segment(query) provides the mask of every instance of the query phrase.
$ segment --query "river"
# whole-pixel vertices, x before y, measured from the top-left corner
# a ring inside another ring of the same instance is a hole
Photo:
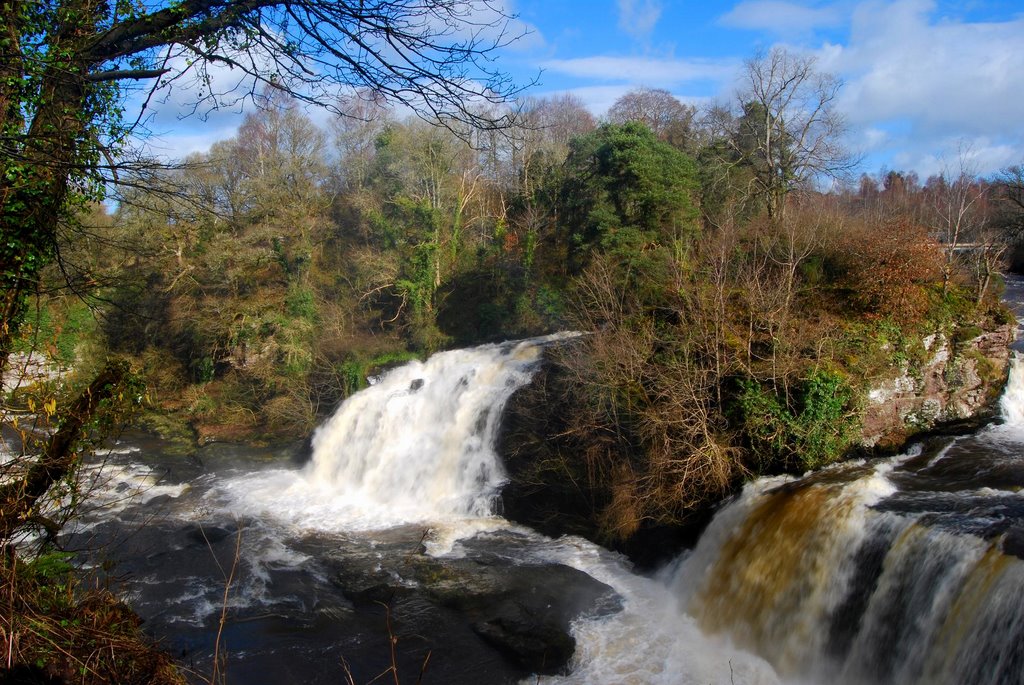
[[[653,576],[635,574],[625,559],[577,537],[548,538],[491,514],[505,472],[493,448],[503,404],[530,377],[549,338],[447,352],[394,370],[346,402],[313,435],[311,455],[298,448],[272,450],[213,444],[182,457],[148,435],[126,435],[87,470],[93,493],[67,542],[122,589],[153,635],[200,675],[208,672],[217,643],[231,684],[369,682],[396,666],[401,682],[473,684],[515,682],[620,684],[917,683],[1024,684],[1024,364],[1014,361],[999,420],[970,435],[928,438],[897,457],[845,464],[799,479],[759,479],[719,511],[696,547]],[[576,641],[569,673],[532,676],[530,663],[509,656],[505,628],[522,633],[556,630],[562,623]],[[1024,301],[1024,283],[1010,281],[1007,299]]]

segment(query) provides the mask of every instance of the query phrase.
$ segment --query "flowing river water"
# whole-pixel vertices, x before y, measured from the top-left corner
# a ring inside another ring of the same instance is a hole
[[[292,462],[300,450],[271,450],[213,445],[187,456],[166,454],[160,442],[143,435],[127,436],[90,470],[94,494],[68,542],[120,584],[152,633],[199,672],[208,671],[223,615],[220,642],[231,684],[328,683],[369,682],[395,664],[403,682],[482,684],[512,682],[642,684],[894,683],[1024,684],[1024,362],[1014,361],[999,420],[969,435],[929,438],[897,457],[844,464],[803,478],[757,480],[719,511],[696,547],[654,576],[637,575],[623,558],[579,538],[550,539],[492,514],[505,471],[493,447],[503,404],[530,377],[551,337],[447,352],[394,370],[347,401],[314,433],[309,463]],[[462,574],[484,578],[484,601],[530,605],[528,615],[549,610],[563,616],[577,644],[568,674],[534,676],[495,647],[487,627],[510,621],[467,604],[459,584]],[[1011,281],[1008,299],[1024,300],[1024,284]],[[494,589],[494,583],[517,584],[518,596]]]

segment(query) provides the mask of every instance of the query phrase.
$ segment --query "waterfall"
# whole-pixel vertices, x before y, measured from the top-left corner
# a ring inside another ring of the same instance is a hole
[[[306,476],[335,490],[338,496],[374,506],[387,506],[400,516],[415,520],[490,515],[494,494],[505,478],[504,469],[493,449],[502,408],[512,393],[529,381],[547,337],[512,344],[490,345],[435,354],[425,362],[414,362],[392,370],[373,385],[347,399],[313,437],[313,458]]]
[[[1016,352],[1010,362],[1010,371],[1006,387],[1000,402],[1001,415],[1007,425],[1024,427],[1024,358]]]
[[[691,557],[682,564],[674,580],[675,590],[703,630],[712,635],[727,635],[735,645],[764,657],[782,677],[849,684],[943,684],[970,683],[996,685],[1024,682],[1024,563],[1003,551],[1000,539],[988,539],[936,524],[929,516],[913,517],[880,510],[871,504],[880,474],[871,472],[850,483],[821,481],[750,492],[720,515],[724,524],[714,523]]]
[[[718,513],[692,554],[683,561],[670,579],[673,592],[702,628],[766,659],[783,678],[807,682],[831,682],[847,685],[885,684],[1002,685],[1024,682],[1024,499],[1019,493],[1024,481],[1023,438],[1024,382],[1020,360],[1015,358],[1001,406],[1004,425],[952,440],[936,452],[840,466],[797,480],[767,479],[750,484],[741,496]]]
[[[435,522],[492,515],[496,493],[505,480],[505,471],[494,449],[501,411],[512,394],[529,381],[540,360],[544,345],[578,335],[571,332],[518,341],[443,352],[390,370],[369,387],[349,397],[313,435],[313,459],[303,471],[272,470],[242,476],[221,484],[218,489],[229,497],[229,508],[236,513],[263,515],[289,520],[302,527],[329,530],[380,528],[414,522]]]

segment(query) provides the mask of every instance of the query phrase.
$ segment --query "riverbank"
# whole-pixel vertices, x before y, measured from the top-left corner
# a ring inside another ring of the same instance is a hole
[[[498,445],[510,476],[502,494],[502,513],[508,518],[552,535],[577,534],[626,554],[643,568],[655,567],[685,548],[692,547],[722,500],[737,492],[752,475],[806,472],[806,463],[787,464],[771,454],[776,447],[749,433],[737,410],[726,412],[726,420],[732,421],[733,440],[729,458],[734,470],[725,487],[697,494],[676,509],[645,515],[641,506],[633,509],[636,522],[623,528],[612,512],[639,489],[631,481],[642,476],[636,465],[645,459],[643,442],[624,446],[609,433],[580,431],[579,406],[570,399],[581,394],[580,378],[566,362],[587,352],[555,350],[531,383],[512,397]],[[902,451],[910,441],[933,433],[968,432],[993,419],[1008,375],[1011,345],[1015,339],[1017,325],[1003,322],[1010,315],[998,309],[990,316],[925,334],[888,328],[888,335],[865,339],[854,365],[870,364],[871,374],[852,385],[851,396],[840,402],[845,409],[833,419],[846,425],[834,457],[816,467],[847,459],[890,455]],[[682,468],[677,461],[643,477],[672,478],[672,469]],[[606,466],[608,458],[593,453],[612,452],[623,465],[619,470]],[[826,427],[809,420],[810,430],[835,430],[835,425]],[[1012,279],[1009,288],[1024,291],[1020,279]],[[582,339],[574,344],[585,350],[590,341]],[[762,406],[757,411],[770,412],[770,407]]]

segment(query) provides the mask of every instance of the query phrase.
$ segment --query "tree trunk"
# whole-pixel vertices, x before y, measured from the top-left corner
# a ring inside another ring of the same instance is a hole
[[[0,253],[0,317],[0,374],[7,369],[9,355],[27,309],[27,297],[35,290],[41,269],[52,261],[55,254],[58,223],[66,207],[70,177],[81,162],[81,138],[86,133],[88,83],[85,78],[89,64],[70,61],[52,64],[41,79],[35,112],[26,132],[19,112],[9,103],[11,84],[0,84],[0,113],[3,117],[1,133],[14,141],[0,165],[0,227],[4,246]],[[58,32],[53,49],[71,44],[94,31],[95,24],[86,20],[70,29]],[[0,81],[19,69],[8,66],[0,68]],[[92,10],[82,6],[81,13],[88,17]]]

